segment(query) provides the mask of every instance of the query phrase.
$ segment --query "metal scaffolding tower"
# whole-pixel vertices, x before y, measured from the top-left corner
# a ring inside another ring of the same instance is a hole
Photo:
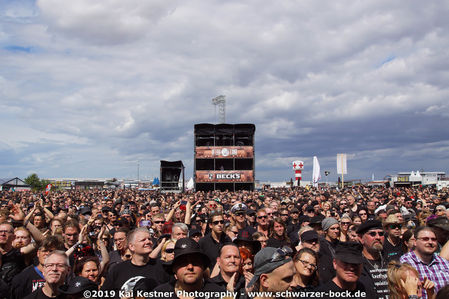
[[[225,123],[225,108],[226,100],[224,95],[220,95],[212,99],[213,106],[214,104],[215,106],[215,117],[217,120],[217,111],[216,109],[218,105],[218,123]]]

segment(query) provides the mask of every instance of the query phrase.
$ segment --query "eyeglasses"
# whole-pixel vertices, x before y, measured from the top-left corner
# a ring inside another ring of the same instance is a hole
[[[317,267],[317,265],[309,262],[307,261],[306,261],[299,259],[300,262],[306,267],[310,267],[314,269],[318,268]]]
[[[11,234],[14,232],[7,230],[0,230],[0,234],[9,234],[7,233]]]
[[[59,263],[49,263],[51,264],[46,264],[43,266],[47,269],[51,269],[55,267],[56,265],[56,268],[61,269],[65,269],[63,268],[69,267],[65,264]]]
[[[431,241],[434,242],[438,241],[437,240],[437,238],[425,237],[421,237],[416,239],[421,240],[425,242]]]
[[[257,216],[258,219],[267,219],[267,216]]]
[[[375,237],[377,235],[381,237],[384,236],[384,232],[382,231],[372,231],[367,233],[372,237]]]
[[[211,222],[214,224],[212,225],[224,224],[224,221],[222,220],[219,220]]]
[[[174,248],[166,248],[165,251],[167,253],[171,253],[169,254],[174,253]]]
[[[402,227],[402,225],[400,224],[392,224],[388,227],[390,227],[390,229],[401,229]]]

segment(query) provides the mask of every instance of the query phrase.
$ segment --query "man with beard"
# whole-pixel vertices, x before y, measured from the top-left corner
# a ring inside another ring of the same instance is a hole
[[[45,259],[49,256],[49,254],[55,250],[64,250],[63,240],[56,236],[47,236],[42,243],[37,252],[38,266],[32,265],[26,268],[20,273],[14,277],[12,281],[11,292],[11,298],[15,298],[20,299],[35,291],[44,285],[45,281],[44,274],[43,276]]]
[[[435,253],[438,247],[437,238],[431,227],[418,227],[415,232],[415,249],[404,255],[400,259],[400,263],[407,263],[413,266],[418,271],[420,280],[422,280],[426,277],[435,284],[435,294],[441,288],[449,283],[449,262],[439,256]],[[422,299],[427,299],[427,292],[422,292]]]
[[[365,298],[375,298],[375,295],[372,290],[367,288],[359,279],[361,275],[364,260],[362,256],[362,247],[359,243],[353,242],[342,242],[337,245],[335,252],[335,256],[333,260],[333,265],[336,275],[332,280],[316,289],[317,292],[326,292],[327,295],[321,298],[337,298],[345,294],[343,297],[348,297],[346,291],[350,292],[350,297]]]
[[[384,242],[383,249],[384,254],[387,262],[388,263],[393,260],[399,260],[399,259],[403,253],[403,247],[401,235],[402,235],[401,231],[403,222],[394,215],[389,215],[383,223],[384,228],[388,232]]]
[[[44,285],[40,288],[25,297],[25,299],[39,299],[54,298],[58,299],[65,298],[65,296],[60,294],[58,287],[64,284],[66,278],[70,268],[68,259],[63,251],[54,251],[48,255],[45,261],[43,269],[43,274],[45,281]]]
[[[360,225],[357,231],[359,241],[363,247],[363,271],[360,280],[369,290],[376,290],[377,298],[382,299],[386,299],[389,293],[388,289],[387,272],[387,263],[382,254],[384,239],[384,233],[381,222],[377,220],[368,220]]]
[[[208,257],[202,252],[198,243],[189,238],[182,238],[176,241],[174,252],[174,258],[170,270],[173,272],[175,280],[160,285],[153,290],[156,292],[171,292],[172,296],[169,298],[185,298],[193,292],[209,292],[216,291],[220,292],[222,288],[217,288],[216,285],[204,281],[204,273],[210,261]]]
[[[102,290],[114,290],[117,297],[120,290],[127,292],[131,292],[137,281],[143,278],[148,278],[152,280],[153,289],[157,284],[157,279],[161,277],[160,273],[155,273],[155,260],[150,260],[150,254],[152,251],[152,244],[150,232],[146,228],[143,227],[137,228],[130,232],[127,237],[129,250],[132,252],[132,256],[131,260],[125,261],[118,264],[110,270],[102,287]]]

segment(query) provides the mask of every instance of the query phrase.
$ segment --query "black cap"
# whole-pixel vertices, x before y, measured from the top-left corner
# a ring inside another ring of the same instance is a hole
[[[190,229],[189,232],[189,237],[198,236],[196,235],[202,236],[202,232],[198,229]]]
[[[317,215],[319,216],[314,216],[310,218],[309,224],[312,225],[316,225],[321,224],[322,220],[325,218],[322,214],[321,216]]]
[[[250,209],[248,209],[246,213],[247,215],[251,216],[256,215],[256,212],[254,210]]]
[[[428,226],[433,227],[440,228],[444,230],[449,231],[449,219],[445,217],[441,216],[433,219],[428,220],[427,223]]]
[[[79,210],[79,214],[82,215],[92,215],[92,212],[90,208],[88,207],[83,207]]]
[[[318,233],[314,230],[308,230],[310,231],[303,232],[300,237],[301,238],[301,242],[304,242],[314,240],[318,240]]]
[[[363,247],[360,243],[354,242],[341,242],[336,246],[335,253],[335,259],[342,261],[346,263],[355,264],[362,264],[363,262],[363,257],[362,253]]]
[[[252,254],[255,255],[261,248],[261,243],[258,241],[253,239],[249,232],[245,230],[239,232],[237,238],[232,242],[235,243],[238,247],[247,245],[252,248]]]
[[[357,232],[359,234],[363,234],[372,229],[383,229],[382,222],[378,220],[369,220],[365,222],[364,222],[358,227]]]
[[[67,285],[63,285],[59,287],[59,291],[63,294],[72,295],[82,294],[84,291],[88,290],[93,291],[93,290],[97,291],[98,289],[98,285],[92,281],[86,278],[79,276],[77,276],[70,280],[70,281]]]
[[[210,261],[209,257],[202,252],[198,243],[192,239],[190,238],[182,238],[178,240],[177,240],[175,244],[174,251],[174,259],[172,265],[172,266],[176,264],[182,256],[196,254],[201,256],[204,263],[205,268],[209,265]]]

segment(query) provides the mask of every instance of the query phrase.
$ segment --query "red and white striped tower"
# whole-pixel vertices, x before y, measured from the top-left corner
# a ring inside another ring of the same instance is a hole
[[[297,160],[292,162],[293,169],[295,172],[295,178],[297,182],[297,186],[300,186],[300,182],[302,178],[302,172],[304,165],[303,161],[302,161]]]

